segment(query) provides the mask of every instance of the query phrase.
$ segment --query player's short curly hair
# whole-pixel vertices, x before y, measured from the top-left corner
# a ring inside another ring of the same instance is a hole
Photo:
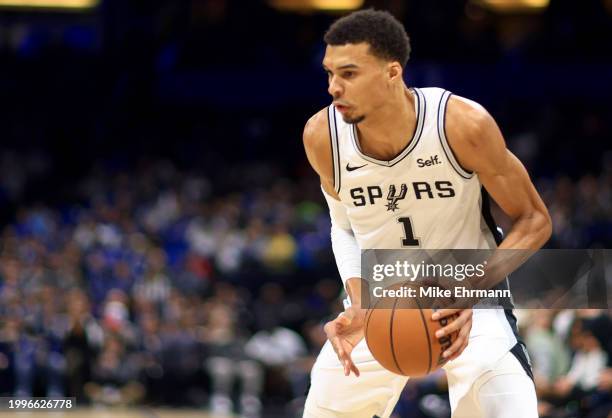
[[[370,52],[377,57],[391,61],[397,61],[405,68],[411,51],[410,40],[403,26],[390,12],[370,9],[354,12],[335,21],[324,35],[324,41],[329,45],[335,46],[349,44],[368,43],[370,47]]]

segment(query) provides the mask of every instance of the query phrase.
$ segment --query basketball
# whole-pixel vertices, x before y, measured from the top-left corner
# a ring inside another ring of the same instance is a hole
[[[430,298],[397,297],[380,299],[367,311],[365,321],[365,336],[367,345],[376,360],[389,371],[397,374],[414,377],[424,376],[440,368],[446,361],[442,355],[444,351],[450,347],[457,337],[457,333],[443,336],[439,339],[435,337],[436,331],[442,328],[452,321],[456,316],[448,317],[435,321],[431,319],[434,309],[423,307],[432,306]]]

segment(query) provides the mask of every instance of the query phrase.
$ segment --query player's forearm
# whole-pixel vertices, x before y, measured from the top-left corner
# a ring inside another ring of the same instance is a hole
[[[362,306],[362,301],[361,297],[362,293],[362,285],[364,284],[362,279],[358,277],[353,277],[348,279],[345,283],[345,288],[349,296],[351,302],[351,306],[359,308],[363,307]]]
[[[552,225],[550,217],[545,208],[539,210],[535,210],[518,218],[514,221],[511,229],[498,248],[503,249],[532,250],[536,250],[540,248],[547,242],[551,235],[552,231]]]
[[[510,231],[493,254],[487,261],[487,266],[485,270],[485,279],[479,281],[475,287],[482,289],[488,289],[493,287],[502,281],[510,274],[518,268],[536,251],[549,239],[552,230],[550,218],[545,208],[544,211],[535,211],[527,215],[518,218],[514,223]]]

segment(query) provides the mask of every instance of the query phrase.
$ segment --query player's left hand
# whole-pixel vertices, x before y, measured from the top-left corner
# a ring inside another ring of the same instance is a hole
[[[446,317],[458,315],[454,320],[447,325],[436,332],[435,337],[440,338],[458,331],[458,336],[451,346],[443,353],[443,357],[448,361],[453,360],[459,356],[468,345],[469,336],[472,326],[472,320],[473,312],[471,308],[469,309],[440,309],[433,313],[432,319],[436,321]]]
[[[349,376],[352,371],[358,377],[360,373],[357,367],[351,358],[351,354],[354,348],[364,337],[365,310],[354,306],[350,306],[335,319],[325,324],[324,330],[344,369],[345,376]]]

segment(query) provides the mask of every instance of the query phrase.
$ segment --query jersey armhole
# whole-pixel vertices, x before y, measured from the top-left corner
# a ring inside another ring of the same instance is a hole
[[[333,184],[335,192],[339,194],[341,186],[341,171],[340,162],[339,147],[338,134],[336,120],[336,115],[334,106],[330,105],[328,108],[328,126],[330,138],[330,142],[332,154],[332,164],[333,168],[334,184]]]
[[[439,137],[444,153],[454,169],[460,176],[466,179],[471,179],[474,175],[474,173],[463,168],[459,163],[448,141],[446,134],[446,110],[448,101],[452,93],[448,91],[444,91],[441,97],[440,102],[438,107],[437,124],[438,137]]]

